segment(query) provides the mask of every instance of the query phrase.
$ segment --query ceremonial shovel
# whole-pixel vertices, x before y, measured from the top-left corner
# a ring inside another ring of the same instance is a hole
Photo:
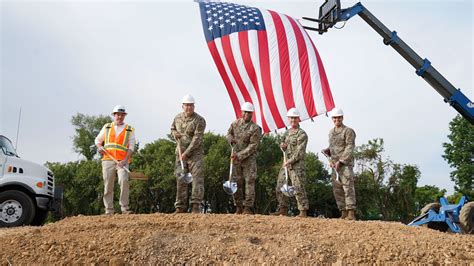
[[[231,151],[230,168],[228,181],[224,182],[223,187],[224,190],[227,194],[232,195],[237,191],[238,187],[237,188],[237,183],[232,181],[233,164],[233,160],[232,156],[234,148],[235,147],[231,146]]]
[[[329,161],[330,161],[330,157],[329,154],[326,153],[325,150],[322,150],[321,152],[328,160]],[[338,173],[336,169],[334,169],[334,170],[336,174],[336,181],[340,183],[341,183],[341,181]]]
[[[284,157],[284,161],[285,179],[285,183],[280,189],[283,194],[288,197],[294,197],[296,192],[294,186],[289,186],[288,183],[288,169],[286,165],[287,160],[286,156],[286,152],[282,149],[281,149],[283,153]]]
[[[193,180],[192,174],[188,172],[189,173],[185,173],[184,164],[181,157],[182,157],[182,155],[179,141],[175,138],[177,145],[179,157],[180,165],[181,163],[181,173],[178,173],[177,175],[178,179],[182,180],[183,181],[188,184],[192,182]]]

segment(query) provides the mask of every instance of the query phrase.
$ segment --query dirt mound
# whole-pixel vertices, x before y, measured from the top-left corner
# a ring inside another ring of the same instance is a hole
[[[236,215],[150,214],[142,215],[85,216],[71,217],[58,222],[40,227],[31,227],[0,229],[0,265],[37,263],[42,264],[59,263],[63,264],[76,263],[86,264],[105,263],[116,265],[131,263],[203,263],[207,264],[242,263],[290,264],[299,263],[384,263],[389,262],[404,263],[443,263],[468,264],[474,262],[474,235],[459,235],[440,232],[425,228],[410,227],[400,223],[371,221],[348,221],[333,219],[278,217],[256,215],[252,216]]]

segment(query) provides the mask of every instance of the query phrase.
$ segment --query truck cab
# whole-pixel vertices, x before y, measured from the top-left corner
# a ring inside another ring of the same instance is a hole
[[[49,211],[58,209],[55,193],[54,175],[49,169],[43,166],[20,158],[13,146],[11,141],[6,137],[0,134],[0,227],[7,227],[25,225],[41,225],[45,222]]]

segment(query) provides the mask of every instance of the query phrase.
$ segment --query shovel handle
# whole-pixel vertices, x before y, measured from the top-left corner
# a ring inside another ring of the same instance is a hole
[[[116,164],[119,164],[119,161],[112,156],[104,147],[100,146],[99,149],[106,153]],[[123,166],[124,167],[120,167],[122,168],[128,173],[130,174],[130,170],[127,167]]]
[[[336,181],[340,183],[341,183],[341,181],[338,173],[336,169],[334,168],[336,167],[330,167],[333,168],[336,174]],[[325,152],[321,152],[327,159],[330,163],[330,157]]]
[[[284,164],[285,176],[285,183],[288,184],[288,169],[286,165],[287,162],[286,153],[282,148],[280,148],[283,153]]]
[[[229,178],[229,182],[232,181],[233,164],[233,160],[232,156],[233,154],[234,148],[231,144],[231,154],[230,163]]]
[[[330,158],[331,157],[327,156],[329,155],[323,152],[321,152],[328,160],[329,162]]]
[[[184,172],[184,164],[181,157],[182,157],[181,149],[180,146],[180,142],[176,138],[174,135],[174,138],[177,144],[177,146],[179,158],[180,163],[182,171]]]
[[[180,158],[180,161],[179,159],[182,171],[184,171],[184,164],[181,158]],[[179,155],[180,157],[181,157],[181,155]]]

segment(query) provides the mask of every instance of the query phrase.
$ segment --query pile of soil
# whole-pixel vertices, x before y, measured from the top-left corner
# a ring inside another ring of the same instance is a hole
[[[134,214],[136,215],[88,216],[70,217],[58,222],[39,227],[0,228],[0,265],[21,264],[71,264],[105,264],[120,265],[132,263],[138,264],[177,263],[221,264],[226,263],[238,264],[245,263],[285,264],[304,263],[391,263],[468,264],[474,262],[474,235],[464,235],[438,232],[428,228],[412,227],[394,222],[368,221],[351,221],[336,219],[283,217],[255,215],[193,214]]]

